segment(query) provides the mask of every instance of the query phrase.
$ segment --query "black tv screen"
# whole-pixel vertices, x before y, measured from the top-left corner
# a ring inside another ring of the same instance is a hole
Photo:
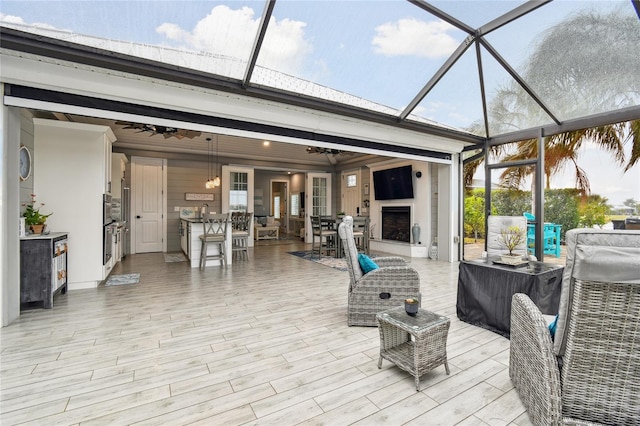
[[[376,171],[373,172],[373,181],[375,200],[405,199],[414,197],[413,189],[412,166],[410,165],[396,168]]]

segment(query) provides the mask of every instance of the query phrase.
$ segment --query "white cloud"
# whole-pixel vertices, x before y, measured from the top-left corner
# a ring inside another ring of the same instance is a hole
[[[304,64],[307,57],[313,50],[313,46],[305,38],[304,29],[307,23],[286,19],[279,22],[272,16],[266,35],[259,60],[260,65],[285,72],[296,74]]]
[[[190,50],[204,51],[225,56],[248,59],[259,26],[259,17],[254,19],[254,10],[245,6],[235,11],[226,6],[221,5],[213,8],[210,13],[199,21],[191,31],[184,29],[173,23],[163,23],[157,27],[156,31],[172,41],[180,43]],[[268,30],[261,51],[259,59],[259,65],[285,72],[294,73],[301,67],[308,53],[312,52],[312,46],[305,38],[304,30],[307,23],[286,19],[278,21],[275,17],[271,17]]]
[[[459,43],[447,33],[455,28],[443,21],[436,21],[426,22],[411,18],[407,18],[393,22],[389,22],[376,27],[376,34],[372,41],[375,53],[391,56],[415,56],[431,58],[445,57],[451,54],[457,47]]]
[[[24,20],[20,17],[15,16],[11,15],[7,15],[2,13],[0,13],[0,21],[17,24],[26,24]]]
[[[24,20],[23,18],[16,16],[0,13],[0,21],[11,24],[24,25],[28,25],[40,28],[52,29],[56,29],[55,27],[49,24],[42,23],[38,23],[28,24]]]

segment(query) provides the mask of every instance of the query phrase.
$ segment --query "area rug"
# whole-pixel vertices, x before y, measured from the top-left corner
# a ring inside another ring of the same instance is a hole
[[[181,262],[188,261],[183,253],[179,252],[180,253],[165,253],[164,256],[164,261],[167,263],[177,262]]]
[[[293,251],[288,253],[301,258],[308,260],[342,271],[347,271],[346,259],[342,258],[337,258],[326,256],[322,256],[318,258],[317,254],[312,255],[312,251]]]
[[[133,274],[114,275],[110,276],[105,285],[106,286],[126,285],[131,284],[138,284],[140,277],[140,273],[131,273]]]

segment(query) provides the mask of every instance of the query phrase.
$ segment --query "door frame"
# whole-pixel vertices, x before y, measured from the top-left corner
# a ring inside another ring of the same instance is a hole
[[[254,178],[255,170],[253,167],[230,165],[222,165],[221,170],[221,213],[228,213],[230,208],[230,198],[229,194],[230,188],[230,174],[233,172],[247,173],[248,194],[247,207],[247,212],[255,214],[254,205]],[[248,247],[254,247],[254,228],[253,224],[250,224],[249,231],[249,236]]]
[[[363,212],[358,212],[356,211],[352,212],[348,212],[345,205],[345,195],[348,190],[346,186],[346,177],[349,175],[356,175],[357,183],[356,187],[353,191],[357,192],[357,202],[353,210],[358,209],[362,210],[362,171],[358,168],[359,169],[346,170],[341,172],[341,189],[340,187],[341,202],[340,209],[347,214],[353,216],[359,215]]]
[[[312,243],[312,229],[310,216],[312,216],[313,208],[312,202],[313,198],[313,178],[317,177],[319,178],[327,178],[327,210],[326,214],[331,214],[332,210],[332,187],[333,183],[332,178],[333,174],[329,172],[308,172],[305,176],[305,243]]]
[[[161,160],[162,168],[162,210],[161,214],[162,230],[162,249],[163,253],[167,253],[167,198],[168,166],[168,160],[149,157],[135,156],[131,156],[131,177],[130,204],[131,208],[130,214],[132,217],[137,208],[135,195],[138,188],[139,182],[137,182],[136,171],[138,164],[143,160]],[[135,236],[137,231],[137,221],[131,219],[129,224],[130,228],[129,239],[130,237],[130,254],[136,254]]]
[[[290,206],[290,181],[283,179],[270,179],[270,191],[269,198],[270,202],[269,211],[273,211],[273,183],[285,184],[285,191],[284,195],[286,202],[286,212],[284,218],[280,217],[281,226],[284,230],[285,236],[288,235],[289,228]]]

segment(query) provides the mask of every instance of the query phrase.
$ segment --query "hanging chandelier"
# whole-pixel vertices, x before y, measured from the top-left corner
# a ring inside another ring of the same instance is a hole
[[[213,168],[211,160],[212,154],[211,143],[212,139],[207,137],[208,147],[208,178],[205,184],[205,189],[213,189],[221,185],[221,179],[217,173],[218,167],[218,139],[216,134],[216,156],[215,171],[216,175],[215,178],[212,178],[213,172]]]

